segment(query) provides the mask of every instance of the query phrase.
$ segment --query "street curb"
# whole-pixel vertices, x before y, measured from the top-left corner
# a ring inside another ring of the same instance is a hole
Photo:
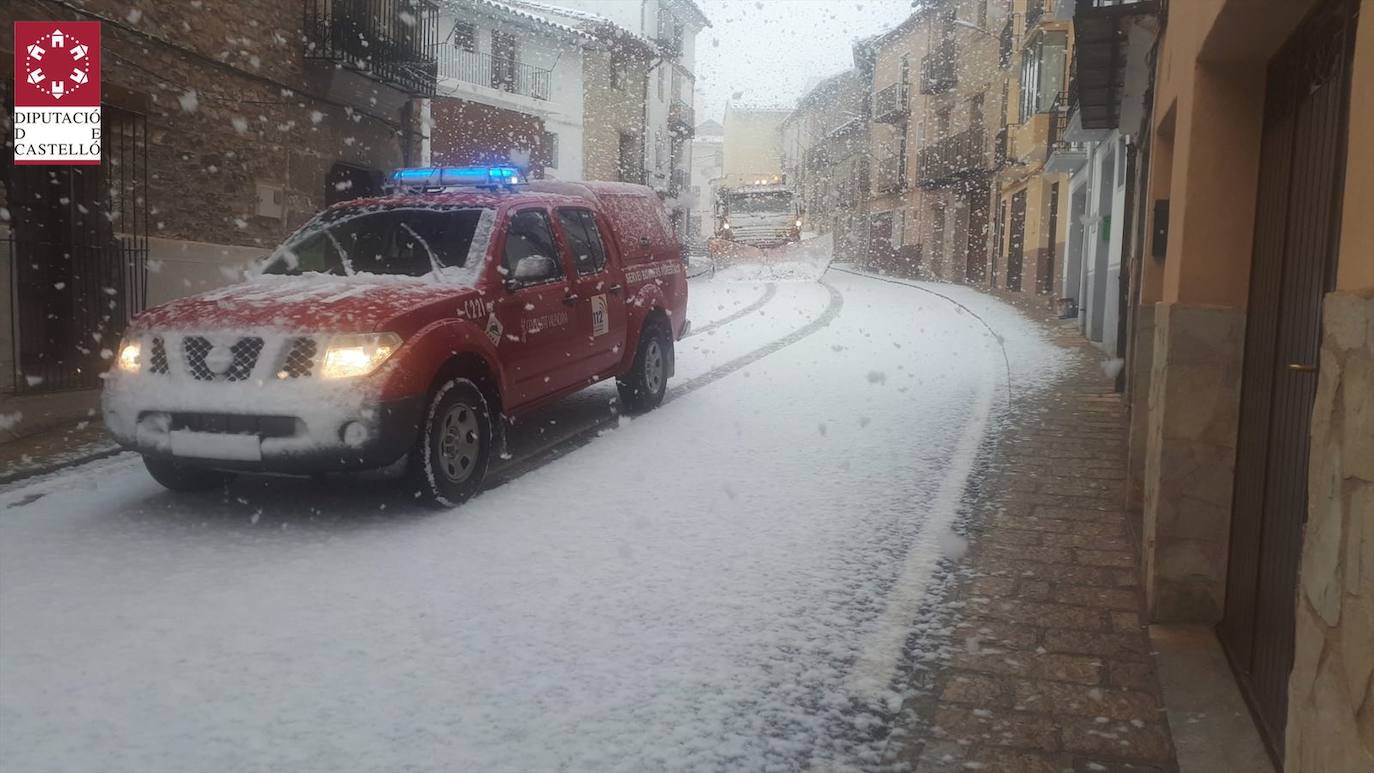
[[[20,472],[0,473],[0,485],[6,485],[22,481],[113,456],[123,453],[126,449],[116,446],[116,447],[86,454],[65,460],[27,469]]]

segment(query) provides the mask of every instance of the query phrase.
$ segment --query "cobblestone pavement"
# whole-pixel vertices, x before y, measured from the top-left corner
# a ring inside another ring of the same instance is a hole
[[[1138,564],[1138,530],[1123,506],[1126,435],[1125,409],[1100,364],[1105,358],[1080,338],[1072,324],[1050,323],[1060,344],[1076,352],[1074,363],[1054,387],[1018,405],[994,448],[987,450],[978,491],[969,496],[963,528],[969,547],[924,618],[912,652],[934,652],[909,673],[914,695],[887,746],[886,764],[923,773],[972,770],[1029,773],[1072,771],[1172,771],[1177,769],[1148,639]]]

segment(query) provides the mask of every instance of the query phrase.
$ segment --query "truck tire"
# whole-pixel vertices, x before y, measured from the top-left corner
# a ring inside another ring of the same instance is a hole
[[[186,464],[170,459],[144,455],[143,460],[146,468],[153,479],[167,489],[180,492],[207,491],[225,487],[236,477],[231,473]]]
[[[451,507],[461,504],[481,490],[493,446],[492,418],[486,398],[474,382],[466,378],[455,378],[439,384],[432,396],[408,463],[407,478],[411,489],[420,500],[436,506]]]
[[[639,413],[649,411],[661,404],[666,391],[666,385],[674,353],[672,339],[663,323],[647,322],[641,334],[637,351],[630,371],[616,380],[621,402],[630,413]]]

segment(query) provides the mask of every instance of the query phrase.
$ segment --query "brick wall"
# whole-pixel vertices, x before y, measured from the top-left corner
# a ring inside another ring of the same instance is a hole
[[[304,56],[302,3],[290,0],[219,0],[215,2],[157,3],[95,0],[82,4],[89,16],[40,0],[20,0],[10,7],[16,19],[97,19],[102,21],[105,102],[146,114],[148,125],[148,199],[150,235],[230,245],[269,247],[324,205],[327,173],[337,161],[383,171],[404,164],[408,148],[419,144],[408,130],[408,97],[395,89],[324,62],[307,61]],[[255,215],[258,184],[281,187],[286,211],[280,218]],[[12,53],[0,52],[3,79],[9,83]]]

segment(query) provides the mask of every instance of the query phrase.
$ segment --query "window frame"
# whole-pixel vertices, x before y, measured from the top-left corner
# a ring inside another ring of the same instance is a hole
[[[552,221],[548,208],[541,206],[527,206],[523,208],[510,210],[507,214],[500,255],[499,267],[505,270],[504,274],[497,272],[508,286],[515,282],[514,289],[519,290],[546,286],[558,282],[566,282],[568,274],[558,237],[554,230]],[[517,280],[515,276],[515,266],[508,265],[508,249],[512,233],[512,226],[518,216],[536,212],[542,218],[549,237],[549,243],[554,253],[551,257],[558,269],[558,275],[538,281]]]
[[[605,238],[601,232],[598,218],[592,209],[579,206],[557,207],[555,211],[560,231],[571,254],[573,274],[578,279],[597,276],[606,272],[610,262]],[[600,260],[593,270],[584,271],[571,237],[570,230],[565,224],[564,213],[576,214],[580,225],[592,246],[600,249]]]
[[[466,52],[473,53],[477,52],[477,28],[474,23],[459,20],[455,22],[453,33],[455,48]]]

